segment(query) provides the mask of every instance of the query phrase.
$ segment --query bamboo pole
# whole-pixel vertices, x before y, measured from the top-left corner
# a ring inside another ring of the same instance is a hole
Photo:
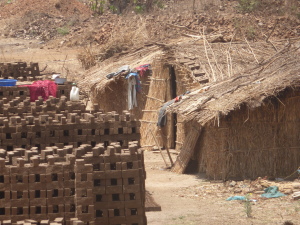
[[[168,167],[168,165],[164,157],[160,146],[155,136],[152,131],[152,128],[150,131],[153,137],[155,142],[159,149],[163,159],[167,167]]]

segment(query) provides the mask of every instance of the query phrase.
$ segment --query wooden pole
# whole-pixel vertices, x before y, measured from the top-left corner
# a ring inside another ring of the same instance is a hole
[[[152,128],[150,131],[153,137],[155,142],[159,149],[163,159],[167,167],[168,167],[168,165],[164,157],[160,146],[155,136],[152,131]]]

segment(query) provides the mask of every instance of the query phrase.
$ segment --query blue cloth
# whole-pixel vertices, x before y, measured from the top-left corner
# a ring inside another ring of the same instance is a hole
[[[237,200],[246,200],[246,197],[244,196],[232,196],[228,198],[227,197],[226,201]]]
[[[271,198],[275,198],[285,196],[285,194],[284,194],[279,191],[277,186],[271,186],[267,188],[263,191],[266,192],[260,196],[262,197]]]

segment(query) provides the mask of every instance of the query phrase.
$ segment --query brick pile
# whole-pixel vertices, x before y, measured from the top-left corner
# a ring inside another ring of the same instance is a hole
[[[124,111],[122,115],[113,112],[105,114],[101,112],[83,113],[80,115],[77,113],[73,113],[55,114],[54,118],[46,114],[36,117],[32,116],[22,116],[0,117],[0,139],[2,148],[9,151],[13,150],[15,148],[20,147],[28,149],[32,147],[36,147],[40,150],[45,148],[47,146],[53,146],[62,147],[66,145],[72,145],[76,147],[86,143],[94,146],[98,143],[104,143],[106,147],[112,142],[120,142],[122,146],[128,146],[128,142],[132,141],[136,141],[140,139],[140,122],[133,119],[128,111]]]
[[[16,62],[14,63],[0,63],[0,77],[6,79],[16,79],[21,81],[30,80],[34,80],[38,77],[36,76],[40,76],[39,66],[38,63],[32,63],[32,61],[29,65],[25,62]]]
[[[105,148],[104,142],[95,146],[83,145],[78,148],[67,146],[63,148],[49,147],[39,153],[36,149],[28,150],[18,148],[11,152],[1,150],[0,157],[0,221],[9,221],[15,222],[29,219],[37,221],[52,220],[60,216],[67,225],[71,224],[71,218],[77,218],[87,224],[122,224],[139,225],[146,224],[145,209],[145,176],[143,152],[138,149],[137,142],[130,142],[127,149],[122,148],[119,143],[115,142]]]

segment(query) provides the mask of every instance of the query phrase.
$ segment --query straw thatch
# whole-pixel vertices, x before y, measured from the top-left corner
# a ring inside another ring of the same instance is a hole
[[[203,127],[201,134],[195,149],[194,159],[198,162],[198,171],[206,172],[209,177],[217,179],[240,178],[253,178],[266,175],[273,177],[287,175],[299,167],[300,163],[299,133],[299,121],[298,114],[300,99],[300,56],[299,43],[287,45],[268,59],[263,61],[237,76],[213,83],[204,88],[195,91],[188,95],[180,102],[169,107],[168,112],[180,114],[186,122],[194,122],[199,127]]]
[[[154,58],[162,52],[159,47],[154,45],[150,45],[150,46],[133,50],[129,53],[122,53],[100,63],[98,67],[93,69],[87,73],[83,80],[79,82],[79,85],[82,90],[88,93],[92,102],[94,103],[98,103],[100,108],[107,112],[112,111],[117,111],[115,112],[120,113],[124,110],[128,109],[127,102],[127,82],[123,76],[117,76],[110,79],[107,79],[106,75],[113,72],[117,72],[118,68],[124,65],[130,65],[131,69],[141,64],[151,63]],[[138,95],[138,108],[133,109],[132,112],[137,118],[141,118],[141,109],[144,108],[144,104],[149,85],[147,82],[149,77],[144,77],[146,78],[141,80],[142,84],[142,93]]]

